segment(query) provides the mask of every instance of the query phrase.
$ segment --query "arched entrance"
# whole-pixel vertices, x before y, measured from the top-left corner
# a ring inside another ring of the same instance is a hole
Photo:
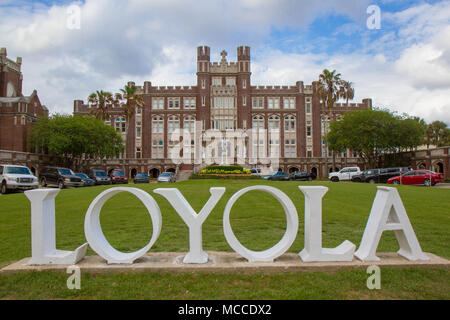
[[[31,167],[31,171],[34,176],[36,176],[36,169],[33,167]]]
[[[425,163],[421,163],[418,165],[418,169],[422,169],[422,170],[426,169],[426,164]]]
[[[149,173],[150,178],[158,178],[159,174],[160,174],[160,170],[156,168],[154,168],[150,170]]]
[[[314,166],[311,170],[311,173],[317,177],[318,175],[318,169],[315,167]]]
[[[444,166],[442,162],[437,162],[434,166],[434,171],[438,173],[442,173],[443,175],[444,171]]]
[[[175,168],[170,168],[166,170],[167,172],[176,173],[176,172]]]
[[[289,170],[289,173],[292,173],[290,174],[301,171],[298,169],[300,168],[295,167],[291,167]]]
[[[133,179],[134,179],[134,178],[137,174],[137,169],[133,168],[132,170],[131,168],[130,174],[130,178]]]

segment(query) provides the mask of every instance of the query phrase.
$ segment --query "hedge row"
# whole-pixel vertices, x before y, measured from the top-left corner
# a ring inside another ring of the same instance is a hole
[[[211,170],[231,171],[241,171],[241,172],[245,169],[241,166],[236,165],[224,166],[216,165],[206,166],[206,170],[210,171]]]
[[[245,175],[238,176],[234,175],[222,175],[202,174],[193,174],[188,178],[191,180],[209,180],[213,179],[234,180],[254,180],[261,179],[259,176]]]

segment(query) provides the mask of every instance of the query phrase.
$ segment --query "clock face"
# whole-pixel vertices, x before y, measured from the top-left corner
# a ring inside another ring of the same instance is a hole
[[[10,81],[7,86],[7,97],[15,97],[16,95],[16,90],[14,86]]]

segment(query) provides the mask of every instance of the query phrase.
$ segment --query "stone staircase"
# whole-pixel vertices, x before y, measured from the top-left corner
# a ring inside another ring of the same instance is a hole
[[[176,180],[177,182],[184,181],[188,180],[189,178],[192,173],[192,171],[178,171],[178,172]]]

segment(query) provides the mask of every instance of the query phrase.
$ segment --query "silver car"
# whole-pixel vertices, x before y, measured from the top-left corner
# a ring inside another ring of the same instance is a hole
[[[160,183],[167,183],[174,182],[176,181],[175,174],[170,172],[165,172],[161,174],[160,174],[158,178],[157,177],[157,182]]]

